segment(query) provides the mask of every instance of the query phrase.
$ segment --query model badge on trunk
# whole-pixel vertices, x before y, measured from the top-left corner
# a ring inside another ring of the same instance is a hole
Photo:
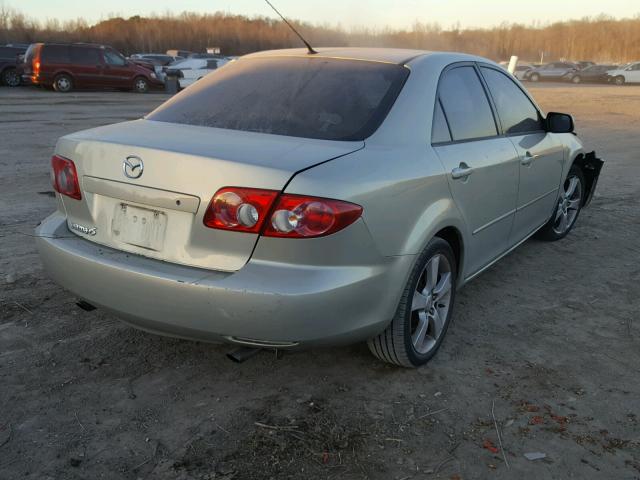
[[[142,159],[137,156],[128,156],[123,163],[123,171],[126,177],[133,179],[139,178],[142,174],[144,169],[144,165]]]
[[[80,225],[76,223],[71,223],[70,226],[71,229],[78,231],[87,235],[94,236],[95,236],[97,232],[97,228],[95,227],[86,227],[82,225]]]

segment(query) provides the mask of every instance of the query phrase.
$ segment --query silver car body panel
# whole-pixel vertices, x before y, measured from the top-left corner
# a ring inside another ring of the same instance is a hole
[[[319,49],[321,56],[407,64],[411,74],[382,125],[364,142],[324,141],[140,120],[81,132],[61,138],[55,152],[76,162],[84,199],[80,201],[58,196],[58,210],[38,227],[37,244],[46,269],[56,281],[80,297],[110,311],[134,325],[150,331],[201,340],[288,345],[342,343],[366,339],[382,330],[392,318],[414,262],[429,241],[442,229],[454,229],[461,243],[458,284],[463,284],[516,246],[549,218],[571,161],[584,151],[574,134],[544,134],[515,137],[502,136],[478,141],[437,146],[430,145],[436,87],[443,69],[456,62],[491,62],[471,55],[386,49]],[[212,196],[222,186],[255,187],[350,201],[363,207],[362,218],[337,234],[315,239],[283,239],[205,228],[202,218]],[[163,247],[156,251],[123,242],[114,237],[114,223],[122,203],[168,216]],[[121,163],[132,154],[144,160],[144,172],[137,180],[124,177]],[[475,166],[474,174],[466,180],[452,178],[451,171],[463,160]],[[302,49],[258,53],[250,56],[304,56]],[[98,229],[93,236],[69,227],[74,224]],[[522,164],[526,150],[536,156],[528,166]]]

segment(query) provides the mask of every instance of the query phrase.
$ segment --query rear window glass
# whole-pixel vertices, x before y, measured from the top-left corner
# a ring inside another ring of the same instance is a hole
[[[469,66],[465,66],[450,69],[442,75],[439,88],[439,97],[450,128],[454,141],[468,140],[493,136],[497,135],[496,125],[491,108],[483,87],[473,67]]]
[[[228,63],[167,102],[146,117],[150,120],[281,135],[332,140],[361,140],[371,135],[384,119],[401,89],[409,73],[408,69],[398,65],[375,62],[321,58],[280,57],[245,59]]]
[[[41,52],[41,61],[44,63],[69,63],[69,46],[65,45],[43,45]]]
[[[0,58],[4,59],[8,59],[15,60],[19,54],[23,53],[24,49],[20,49],[11,47],[0,47]]]

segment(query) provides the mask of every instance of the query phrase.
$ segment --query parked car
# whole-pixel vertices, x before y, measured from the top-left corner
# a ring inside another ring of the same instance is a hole
[[[572,116],[560,113],[544,114],[518,82],[495,63],[477,56],[390,49],[325,48],[312,55],[300,49],[256,53],[238,59],[170,99],[143,119],[83,131],[60,138],[51,162],[58,209],[38,226],[35,239],[44,265],[53,279],[91,305],[103,308],[139,328],[162,334],[255,347],[282,348],[367,341],[372,354],[386,362],[409,367],[423,365],[438,351],[451,320],[457,288],[480,274],[535,233],[547,241],[565,238],[594,193],[602,163],[593,152],[587,153],[573,130]]]
[[[172,72],[177,74],[179,86],[181,89],[185,88],[204,77],[204,76],[229,62],[227,58],[218,56],[213,58],[188,58],[172,64],[164,69],[164,75]]]
[[[578,68],[581,70],[596,65],[596,63],[591,61],[578,61],[574,63],[578,66]]]
[[[129,58],[133,60],[143,60],[148,61],[156,65],[164,66],[168,65],[172,63],[183,59],[183,57],[178,56],[174,56],[163,54],[132,54]]]
[[[37,43],[30,46],[26,53],[22,67],[22,77],[25,82],[43,86],[52,87],[59,92],[69,92],[75,88],[96,87],[107,87],[131,90],[141,93],[147,92],[150,88],[162,86],[155,73],[151,70],[126,60],[124,56],[111,47],[97,44],[71,44]]]
[[[24,54],[26,48],[19,46],[11,46],[0,46],[0,84],[12,87],[19,86],[21,82],[20,75],[17,68],[20,55]]]
[[[623,85],[627,83],[640,83],[640,62],[632,62],[617,68],[618,69],[613,69],[608,72],[608,81],[617,85]]]
[[[579,69],[576,64],[568,62],[553,62],[527,71],[524,75],[524,79],[534,82],[545,80],[561,80],[567,75],[571,74]]]
[[[581,82],[602,83],[608,83],[608,71],[616,69],[617,65],[593,65],[578,71],[570,73],[564,77],[565,80],[576,84]]]
[[[175,49],[171,49],[166,51],[166,55],[185,58],[189,57],[193,52],[185,50]]]
[[[531,65],[525,65],[527,64],[519,65],[521,64],[517,65],[513,74],[516,78],[520,80],[524,80],[527,73],[528,72],[533,68]]]

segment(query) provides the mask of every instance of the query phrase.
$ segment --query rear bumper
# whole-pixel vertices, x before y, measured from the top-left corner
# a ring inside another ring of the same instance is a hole
[[[41,223],[37,230],[37,246],[46,270],[55,281],[81,298],[114,314],[133,326],[156,333],[204,341],[218,341],[286,347],[351,343],[369,338],[385,328],[396,308],[401,288],[414,261],[414,256],[384,257],[380,264],[337,267],[298,265],[252,260],[235,273],[217,272],[172,264],[110,249],[77,237],[68,230],[65,216],[57,211]]]

